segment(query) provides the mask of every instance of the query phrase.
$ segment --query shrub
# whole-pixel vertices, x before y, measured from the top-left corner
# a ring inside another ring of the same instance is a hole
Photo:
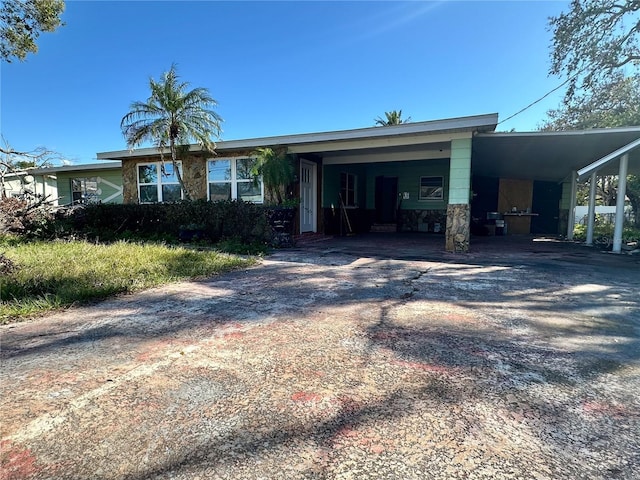
[[[594,226],[594,243],[607,246],[611,245],[613,241],[614,225],[609,223],[601,224],[596,223]],[[623,229],[622,238],[623,243],[627,243],[635,241],[640,241],[640,229],[626,225]],[[575,226],[574,233],[574,239],[578,241],[586,241],[587,225],[580,224]]]
[[[213,202],[201,200],[161,204],[102,204],[86,205],[73,211],[71,215],[73,232],[94,239],[109,241],[121,239],[141,239],[174,242],[179,239],[181,230],[196,229],[204,233],[204,239],[198,235],[198,240],[207,240],[213,242],[232,238],[244,244],[260,243],[268,240],[268,227],[262,206],[238,200]]]

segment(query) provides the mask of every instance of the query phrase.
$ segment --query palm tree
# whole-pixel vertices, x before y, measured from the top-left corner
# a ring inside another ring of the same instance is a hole
[[[172,64],[170,70],[164,73],[161,80],[157,82],[151,77],[149,83],[151,94],[146,102],[136,101],[131,103],[129,112],[121,119],[121,128],[127,142],[128,147],[132,149],[144,142],[151,142],[158,148],[163,163],[165,149],[169,147],[172,163],[179,183],[186,199],[191,200],[190,192],[185,188],[182,176],[176,161],[189,150],[189,143],[194,139],[205,152],[213,153],[216,144],[211,139],[212,135],[220,136],[222,119],[213,109],[218,104],[206,88],[196,88],[188,91],[189,83],[180,81],[176,71],[176,65]]]
[[[407,119],[402,119],[402,110],[398,111],[394,110],[390,112],[385,112],[386,120],[380,117],[380,116],[375,119],[375,126],[382,126],[397,125],[405,123],[409,123],[411,121],[411,117],[405,118]]]

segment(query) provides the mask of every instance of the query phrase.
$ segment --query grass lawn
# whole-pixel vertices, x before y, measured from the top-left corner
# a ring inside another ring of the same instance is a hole
[[[15,237],[0,237],[0,252],[16,267],[0,273],[0,324],[7,323],[55,309],[104,298],[115,294],[132,292],[158,285],[193,278],[208,276],[254,264],[254,260],[210,250],[202,251],[181,247],[175,247],[158,244],[144,244],[121,242],[107,245],[93,244],[85,241],[57,242],[36,241],[27,243]]]

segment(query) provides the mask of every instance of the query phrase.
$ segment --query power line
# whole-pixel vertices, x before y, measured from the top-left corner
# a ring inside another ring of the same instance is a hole
[[[568,78],[562,83],[539,98],[526,106],[512,115],[498,122],[497,125],[505,122],[513,118],[541,101],[568,83],[584,71],[587,68],[584,68],[572,76]]]

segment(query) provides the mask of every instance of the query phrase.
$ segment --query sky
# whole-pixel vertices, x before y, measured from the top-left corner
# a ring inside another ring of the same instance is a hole
[[[339,1],[233,1],[92,1],[68,0],[63,17],[66,26],[40,36],[38,53],[0,67],[0,130],[6,142],[16,150],[30,150],[42,146],[55,151],[74,164],[95,163],[97,152],[128,149],[119,126],[132,101],[145,101],[149,95],[149,78],[157,79],[175,63],[181,78],[193,87],[206,87],[218,103],[217,112],[223,119],[221,141],[369,127],[387,111],[402,110],[403,118],[420,121],[493,113],[499,113],[498,131],[533,131],[545,120],[547,110],[560,107],[564,90],[560,89],[512,119],[504,120],[559,86],[564,79],[549,75],[551,36],[547,18],[568,10],[568,1]]]

